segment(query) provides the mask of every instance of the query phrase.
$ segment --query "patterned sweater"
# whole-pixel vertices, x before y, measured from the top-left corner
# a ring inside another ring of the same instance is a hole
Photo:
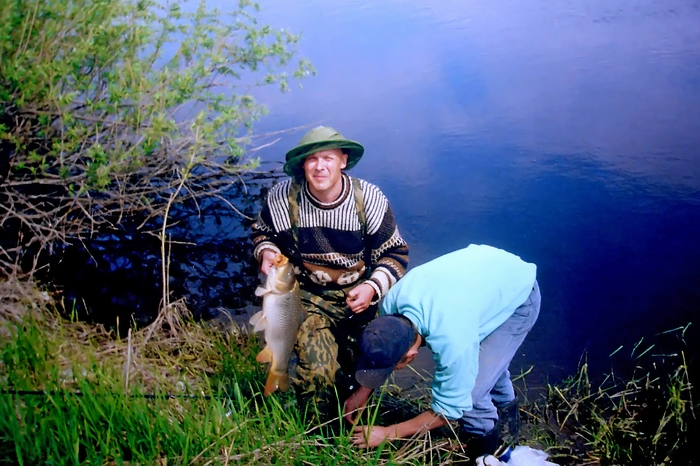
[[[366,233],[363,239],[361,224],[357,212],[352,184],[348,175],[343,174],[343,189],[338,199],[331,203],[322,203],[312,195],[306,182],[302,182],[299,208],[298,233],[298,255],[295,247],[289,208],[289,192],[292,180],[287,180],[276,185],[272,188],[253,228],[254,255],[259,261],[262,250],[271,249],[292,258],[300,258],[310,280],[321,285],[334,284],[348,286],[357,283],[366,270],[365,257],[369,257],[371,275],[366,282],[374,288],[377,294],[375,300],[380,299],[404,275],[408,262],[408,246],[399,233],[389,202],[379,188],[363,180],[358,180],[362,190],[366,222]]]

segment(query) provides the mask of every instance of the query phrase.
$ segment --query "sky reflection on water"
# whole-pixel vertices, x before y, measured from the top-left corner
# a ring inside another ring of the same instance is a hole
[[[391,201],[402,232],[411,245],[412,266],[473,242],[500,246],[538,264],[543,300],[541,319],[524,349],[526,362],[544,365],[554,373],[572,371],[585,350],[600,372],[607,369],[607,356],[621,344],[631,346],[642,337],[697,319],[700,309],[700,89],[700,2],[679,0],[462,2],[285,0],[261,2],[263,21],[301,33],[300,52],[312,62],[319,73],[285,95],[268,88],[256,94],[271,111],[255,128],[261,133],[304,125],[328,124],[366,147],[366,156],[352,173],[380,185]],[[301,138],[303,130],[283,136],[277,145],[260,152],[266,160],[283,160],[284,152]]]

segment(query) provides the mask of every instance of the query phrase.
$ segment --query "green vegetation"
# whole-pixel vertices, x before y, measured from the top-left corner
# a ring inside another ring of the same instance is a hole
[[[0,309],[0,464],[259,464],[417,464],[454,462],[466,458],[450,429],[363,452],[350,446],[347,435],[348,425],[337,419],[320,425],[298,409],[292,394],[260,395],[266,371],[254,360],[259,342],[233,325],[217,326],[191,321],[182,302],[172,302],[167,287],[167,218],[171,205],[202,196],[218,196],[233,183],[243,183],[258,161],[247,156],[254,121],[266,111],[253,99],[251,88],[276,84],[286,91],[289,77],[300,78],[312,72],[308,62],[293,59],[298,37],[257,23],[255,2],[239,0],[230,14],[207,10],[204,3],[189,13],[187,3],[141,0],[0,0],[0,233],[8,233],[13,241],[0,243],[0,278]],[[677,357],[641,364],[643,375],[621,380],[611,375],[598,387],[589,380],[587,366],[562,384],[548,386],[542,398],[529,401],[524,410],[526,425],[520,441],[549,451],[552,460],[568,464],[682,464],[688,455],[697,424],[687,365],[682,352]],[[130,218],[145,226],[152,218],[160,221],[164,287],[161,311],[154,322],[123,337],[101,326],[82,323],[58,314],[52,297],[15,277],[20,268],[32,270],[39,253],[61,242],[120,226]],[[428,393],[409,399],[392,387],[381,393],[363,421],[386,423],[427,407]]]
[[[577,374],[556,385],[548,385],[542,399],[531,403],[526,409],[529,437],[549,451],[552,459],[567,464],[652,464],[656,465],[685,464],[692,455],[691,442],[698,433],[698,422],[695,411],[700,406],[693,399],[693,392],[684,351],[683,336],[688,327],[665,332],[678,337],[674,346],[682,351],[666,355],[651,352],[654,344],[639,352],[641,341],[633,349],[632,360],[635,370],[630,378],[616,377],[614,373],[608,374],[600,384],[594,384],[591,380],[586,362],[581,365]]]
[[[444,464],[466,458],[450,426],[437,432],[366,451],[353,448],[348,439],[349,425],[334,419],[322,424],[300,411],[291,393],[276,393],[267,398],[260,395],[267,372],[254,359],[261,346],[257,339],[230,323],[193,323],[180,301],[170,305],[170,316],[161,315],[154,323],[123,338],[98,326],[73,321],[56,314],[50,296],[14,279],[0,284],[0,464],[256,464],[260,463],[301,464]],[[692,437],[695,414],[686,365],[681,354],[674,372],[657,365],[660,375],[649,373],[625,382],[608,378],[597,388],[589,381],[586,364],[575,376],[558,385],[547,386],[544,395],[524,404],[520,443],[548,451],[551,460],[561,464],[684,464]],[[412,391],[410,399],[390,385],[378,397],[362,421],[384,423],[399,420],[427,407],[429,392]],[[528,379],[526,374],[517,381],[520,386]],[[524,398],[538,390],[525,390]]]
[[[267,372],[254,359],[260,347],[255,337],[242,333],[233,325],[217,326],[190,321],[183,307],[176,303],[169,308],[178,312],[122,339],[100,327],[66,319],[54,313],[49,297],[14,280],[0,282],[0,436],[0,464],[258,464],[263,463],[296,464],[386,464],[408,457],[409,464],[422,464],[433,451],[395,450],[360,451],[352,447],[342,427],[305,422],[290,393],[264,397],[260,394]]]
[[[56,243],[119,227],[129,220],[143,226],[150,219],[167,219],[169,205],[202,196],[217,196],[233,183],[245,183],[245,176],[258,162],[247,156],[253,122],[266,111],[251,94],[257,86],[277,85],[283,90],[288,89],[288,79],[306,76],[312,71],[307,61],[294,59],[297,36],[256,22],[257,3],[247,0],[234,1],[231,14],[208,9],[203,1],[197,6],[185,1],[121,0],[0,0],[0,223],[12,240],[0,247],[0,271],[16,271],[18,261],[25,258],[25,272],[39,251],[50,251]]]

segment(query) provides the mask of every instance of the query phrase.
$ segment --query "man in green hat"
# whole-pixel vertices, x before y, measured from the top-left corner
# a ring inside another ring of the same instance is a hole
[[[298,145],[287,153],[284,170],[291,178],[273,186],[253,228],[254,257],[260,262],[261,271],[267,275],[276,255],[281,252],[295,264],[307,316],[298,333],[295,349],[296,364],[292,364],[291,377],[303,402],[312,399],[321,404],[333,403],[334,384],[343,400],[358,388],[354,377],[354,354],[357,338],[367,323],[376,315],[378,302],[404,274],[408,263],[408,246],[399,233],[389,202],[381,191],[371,183],[347,175],[344,170],[352,168],[362,157],[365,148],[357,142],[346,139],[331,127],[319,126],[307,132]]]

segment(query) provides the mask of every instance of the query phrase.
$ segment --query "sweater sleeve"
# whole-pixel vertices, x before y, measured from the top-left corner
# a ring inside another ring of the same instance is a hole
[[[377,299],[381,299],[396,282],[404,276],[408,264],[409,254],[409,248],[399,232],[391,206],[385,196],[376,186],[363,181],[363,193],[365,200],[365,207],[367,218],[367,235],[366,244],[371,250],[372,273],[367,282],[377,291]]]
[[[287,196],[290,182],[288,181],[276,185],[272,188],[258,216],[256,221],[252,226],[252,232],[251,237],[254,249],[253,254],[256,260],[260,261],[261,252],[265,249],[270,249],[278,253],[289,255],[289,247],[283,239],[283,233],[288,232],[291,228],[287,204]]]

